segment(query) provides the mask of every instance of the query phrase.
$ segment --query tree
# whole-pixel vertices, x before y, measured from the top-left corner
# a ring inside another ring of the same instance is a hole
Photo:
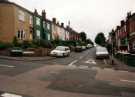
[[[81,32],[80,35],[82,41],[85,42],[86,42],[87,36],[85,32]]]
[[[99,45],[104,46],[106,45],[106,39],[104,35],[105,34],[101,32],[99,33],[98,33],[95,39],[95,43]]]

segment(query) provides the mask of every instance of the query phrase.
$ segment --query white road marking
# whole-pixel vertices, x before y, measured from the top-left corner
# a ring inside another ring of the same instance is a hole
[[[107,64],[107,62],[104,58],[104,62],[106,66]]]
[[[84,66],[82,65],[77,68],[82,69],[88,69],[90,67],[86,66]]]
[[[123,82],[135,83],[135,81],[127,80],[119,80]]]
[[[93,59],[89,59],[89,60],[84,63],[90,64],[92,64],[96,65],[96,61]]]
[[[79,60],[75,60],[69,64],[68,65],[68,66],[72,66]]]
[[[4,67],[11,68],[15,68],[15,66],[9,65],[4,65],[0,64],[0,67]]]
[[[14,94],[8,93],[4,93],[0,95],[3,97],[22,97],[24,96]]]

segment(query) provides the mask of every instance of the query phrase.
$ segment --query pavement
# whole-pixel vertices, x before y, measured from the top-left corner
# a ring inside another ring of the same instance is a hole
[[[110,60],[109,59],[99,60],[95,59],[95,48],[93,48],[80,53],[72,53],[70,57],[64,58],[59,58],[48,60],[25,62],[27,61],[22,61],[10,60],[0,59],[0,92],[0,97],[1,97],[4,92],[9,93],[17,95],[20,95],[20,97],[135,97],[135,73],[121,68],[116,70],[113,65],[110,64]],[[16,67],[11,67],[14,66]]]
[[[117,70],[123,70],[131,72],[135,72],[135,68],[133,66],[129,66],[120,61],[114,57],[110,57],[111,60],[113,60],[113,65],[112,63],[114,69],[115,68]]]

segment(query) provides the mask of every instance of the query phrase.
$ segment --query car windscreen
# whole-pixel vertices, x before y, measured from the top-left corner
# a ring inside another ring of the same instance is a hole
[[[56,50],[65,51],[65,48],[63,47],[56,47],[55,51]]]
[[[100,52],[107,52],[107,49],[105,48],[98,48],[97,51]]]

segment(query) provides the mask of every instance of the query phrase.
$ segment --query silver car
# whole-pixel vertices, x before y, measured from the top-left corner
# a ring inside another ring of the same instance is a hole
[[[96,49],[96,58],[109,58],[109,54],[106,48],[104,47],[97,46]]]
[[[58,46],[53,50],[52,50],[50,54],[51,56],[62,57],[69,56],[71,51],[70,52],[70,48],[65,46]]]

